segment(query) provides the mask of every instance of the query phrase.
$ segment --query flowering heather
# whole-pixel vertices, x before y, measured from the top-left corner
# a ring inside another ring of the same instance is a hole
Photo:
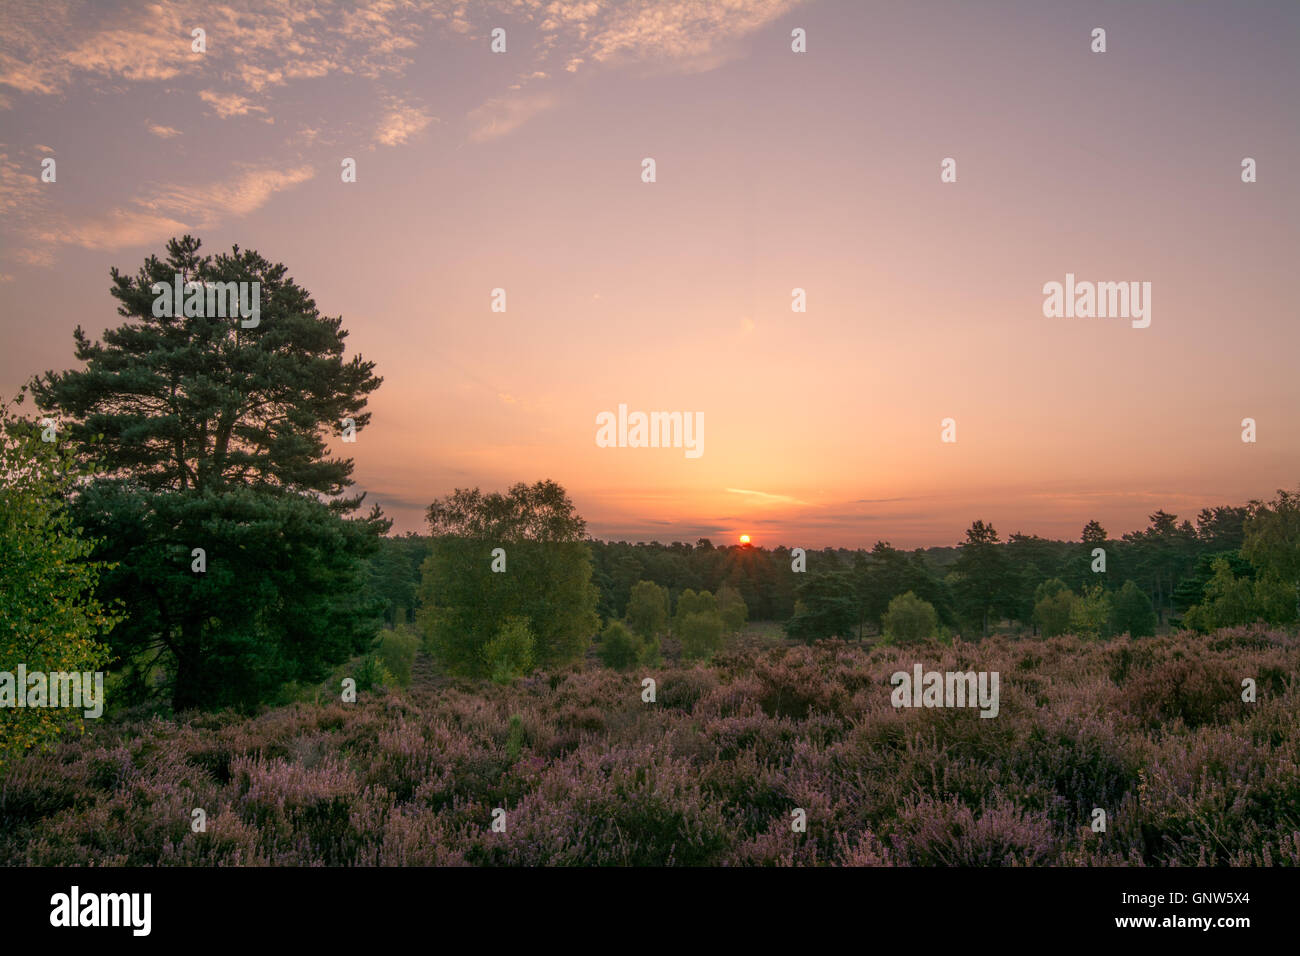
[[[245,718],[232,713],[103,719],[85,733],[15,760],[0,779],[0,863],[44,865],[1202,865],[1300,865],[1300,641],[1279,631],[1239,628],[1132,640],[1028,639],[893,647],[824,642],[812,647],[739,645],[712,662],[616,672],[590,663],[526,678],[510,686],[414,682],[410,690],[362,695],[357,703],[298,703]],[[888,675],[918,663],[940,671],[1000,671],[1001,711],[995,720],[963,708],[895,709]],[[642,677],[657,678],[657,702],[641,702]],[[1257,702],[1241,701],[1241,681],[1257,682]],[[1106,811],[1106,832],[1092,830],[1094,807]],[[506,810],[506,831],[491,830],[495,808]],[[193,809],[205,810],[206,830],[192,832]],[[805,811],[806,831],[792,828],[793,810]]]

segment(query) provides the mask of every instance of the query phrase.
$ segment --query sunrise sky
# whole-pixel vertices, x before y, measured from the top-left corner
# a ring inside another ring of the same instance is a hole
[[[1242,503],[1300,483],[1300,336],[1294,278],[1300,245],[1300,3],[800,2],[753,0],[112,4],[0,4],[0,392],[10,397],[34,372],[71,366],[74,325],[96,334],[119,321],[108,291],[110,266],[133,272],[172,235],[197,234],[211,253],[239,244],[282,262],[386,380],[371,402],[375,422],[350,446],[357,483],[406,530],[424,530],[423,507],[453,489],[552,478],[566,487],[597,538],[736,541],[809,547],[955,544],[974,517],[1011,531],[1074,539],[1090,517],[1118,536],[1160,506],[1190,518],[1204,505]],[[1042,286],[1070,272],[1082,280],[1151,282],[1151,327],[1135,330],[1126,319],[1044,318]],[[596,447],[596,415],[619,407],[703,413],[703,451]],[[340,182],[342,158],[357,159],[357,183]],[[1258,183],[1241,182],[1242,158],[1258,161]],[[1106,28],[1107,53],[1090,52],[1092,28]],[[956,159],[957,183],[939,182],[943,158]],[[43,158],[57,160],[57,183],[39,181]],[[792,288],[807,290],[807,313],[791,312]],[[1258,442],[1240,441],[1244,417],[1258,421]],[[507,52],[490,52],[492,28],[506,29]],[[940,422],[956,420],[957,443],[940,442]],[[792,29],[806,29],[807,53],[791,52]],[[657,182],[641,182],[642,158],[656,159]],[[191,52],[193,27],[206,30],[207,53]],[[489,311],[496,287],[507,290],[507,312]]]

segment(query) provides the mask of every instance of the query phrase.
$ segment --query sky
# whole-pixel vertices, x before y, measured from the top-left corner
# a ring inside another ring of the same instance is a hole
[[[370,402],[374,421],[347,446],[357,485],[405,531],[424,531],[424,508],[453,489],[558,480],[599,539],[733,542],[744,532],[760,545],[869,547],[882,538],[902,547],[956,544],[976,517],[1010,532],[1074,539],[1094,517],[1117,537],[1160,508],[1191,518],[1203,506],[1244,503],[1300,484],[1300,335],[1293,277],[1300,248],[1300,3],[691,0],[278,3],[2,3],[0,7],[0,394],[10,397],[36,372],[73,367],[73,327],[97,334],[120,321],[108,291],[111,266],[132,273],[173,235],[196,234],[213,254],[237,243],[284,264],[385,380]],[[1079,281],[1150,283],[1149,327],[1122,318],[1045,316],[1045,285]],[[680,448],[600,447],[596,417],[620,407],[703,418],[698,457]],[[356,182],[342,182],[343,159],[356,160]],[[1244,418],[1255,420],[1255,442],[1242,441]],[[1255,182],[1243,182],[1243,159],[1255,160]]]

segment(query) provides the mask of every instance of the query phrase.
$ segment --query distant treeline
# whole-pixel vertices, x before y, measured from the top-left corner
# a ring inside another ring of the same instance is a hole
[[[1079,541],[1059,541],[1014,532],[1004,541],[993,527],[976,520],[958,545],[902,551],[881,540],[871,548],[809,550],[801,560],[791,547],[716,546],[704,537],[693,544],[588,541],[601,619],[612,620],[625,616],[634,584],[649,580],[667,589],[673,608],[685,590],[716,592],[725,584],[740,592],[752,620],[784,621],[792,635],[807,638],[879,634],[892,600],[909,592],[932,606],[941,625],[978,636],[1003,621],[1053,633],[1069,626],[1106,634],[1122,624],[1137,632],[1168,626],[1223,627],[1260,620],[1285,624],[1295,622],[1298,602],[1295,570],[1286,563],[1300,541],[1295,494],[1283,492],[1276,502],[1203,509],[1193,522],[1161,510],[1150,516],[1148,528],[1113,538],[1096,520],[1085,524]],[[431,536],[409,534],[383,539],[379,553],[371,559],[371,588],[386,605],[389,623],[411,615],[417,603],[421,564],[430,552]]]

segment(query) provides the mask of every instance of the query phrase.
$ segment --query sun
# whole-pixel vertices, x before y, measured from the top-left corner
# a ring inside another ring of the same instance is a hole
[[[739,538],[740,544],[745,545],[750,544],[750,536],[747,534],[741,534]]]

